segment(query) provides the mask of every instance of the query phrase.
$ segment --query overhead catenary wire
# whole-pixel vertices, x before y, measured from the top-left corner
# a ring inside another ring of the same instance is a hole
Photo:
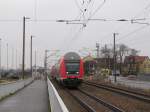
[[[90,19],[100,10],[105,3],[106,0],[103,0],[102,4],[101,2],[100,4],[94,11],[93,13],[89,12],[88,6],[89,8],[90,4],[90,3],[93,3],[92,6],[94,4],[94,0],[93,2],[91,2],[83,9],[82,8],[83,12],[82,10],[83,14],[82,12],[83,15],[82,18],[83,20],[81,21],[84,21],[84,24],[87,24],[89,20],[92,21]],[[85,17],[85,13],[89,13],[91,14],[87,17]],[[85,10],[86,8],[86,12]],[[78,6],[79,8],[79,5]],[[80,9],[81,9],[81,8],[80,7]]]
[[[77,16],[75,21],[80,21],[81,19],[84,20],[85,18],[85,11],[84,10],[83,3],[79,3],[83,5],[80,5],[83,7],[80,7],[80,6],[77,0],[75,0],[75,3],[77,7],[79,10],[79,15]],[[80,36],[78,35],[82,32],[83,28],[84,27],[80,26],[79,29],[74,35],[71,39],[72,40],[73,40],[75,36]],[[84,25],[82,23],[71,23],[72,24],[77,24]],[[66,21],[67,24],[71,24],[69,23],[71,21]],[[66,41],[63,42],[66,44]],[[71,30],[70,33],[71,35]],[[87,9],[87,6],[86,7]]]
[[[150,9],[150,3],[147,3],[149,4],[145,6],[144,9],[143,9],[132,18],[137,18],[138,17],[142,14],[143,14],[144,11],[148,10],[149,7]]]
[[[34,19],[36,22],[37,18],[37,8],[38,10],[37,6],[38,4],[37,0],[34,0]]]
[[[150,3],[148,5],[146,5],[146,7],[141,11],[137,14],[133,18],[132,20],[135,20],[136,19],[136,20],[149,20],[150,18],[145,17],[145,18],[138,18],[141,13],[143,13],[144,10],[147,10],[148,8],[150,8]],[[133,34],[147,27],[147,26],[143,26],[131,32],[127,33],[126,35],[120,38],[126,38]],[[117,30],[114,30],[118,32],[118,30],[122,29],[122,26],[118,28],[117,28]],[[103,37],[108,37],[109,35],[112,35],[112,33],[109,34],[108,36],[107,35]],[[117,40],[120,41],[121,39]],[[149,24],[147,24],[149,26]],[[137,23],[140,24],[140,23]],[[138,18],[138,19],[137,19]],[[130,20],[131,21],[131,20]],[[142,24],[142,23],[141,23]],[[123,26],[124,27],[124,26]]]
[[[74,0],[76,5],[80,12],[81,11],[82,13],[82,10],[77,0]]]
[[[103,1],[94,12],[89,18],[90,19],[101,9],[106,2],[106,0],[103,0]]]
[[[37,20],[37,22],[56,22],[56,20],[48,20],[48,19],[47,20],[45,19],[45,20]],[[88,22],[90,19],[88,19]],[[17,22],[18,20],[15,20]],[[32,21],[32,20],[29,20],[29,21]],[[14,20],[12,22],[13,22]],[[19,20],[19,21],[21,21]],[[35,21],[33,20],[33,21]],[[10,21],[11,22],[11,21]],[[83,30],[83,29],[82,29]]]
[[[134,30],[135,31],[130,32],[123,36],[119,39],[117,41],[123,40],[133,34],[148,27],[149,25],[149,23],[145,23],[135,22],[134,23],[142,24],[146,24],[148,26],[143,26],[139,28]],[[139,20],[149,20],[150,18],[145,17],[143,18],[138,18],[141,13],[143,13],[143,11],[149,8],[150,8],[150,4],[148,4],[144,9],[137,14],[135,14],[137,15],[132,18],[134,19],[130,20],[132,24],[132,20],[133,20],[137,21],[136,20],[138,21]],[[122,29],[122,27],[119,27],[117,30],[118,33],[118,30]],[[108,36],[112,34],[113,33],[109,34]],[[107,36],[108,35],[104,36],[107,37]],[[124,26],[123,25],[123,27],[124,27]],[[116,30],[115,29],[115,31],[116,31]]]
[[[123,36],[119,39],[116,40],[119,41],[123,40],[132,35],[146,28],[150,26],[150,25],[146,25],[144,26],[143,26],[134,30],[135,31],[132,31]]]
[[[83,13],[82,17],[83,21],[82,19],[83,22],[84,23],[71,23],[74,24],[83,24],[83,25],[80,29],[79,27],[79,31],[75,34],[71,40],[73,40],[80,35],[80,34],[83,30],[85,26],[86,28],[86,25],[89,20],[88,19],[96,14],[99,9],[100,11],[100,7],[101,8],[103,4],[100,4],[98,8],[94,11],[94,14],[93,14],[88,17],[87,16],[87,20],[85,17],[84,10],[83,11],[82,15]],[[88,10],[87,9],[89,5],[89,3],[86,7],[87,12]],[[77,21],[81,21],[81,19],[79,20]],[[78,7],[80,6],[78,5],[77,3]],[[90,3],[92,3],[91,1]],[[105,0],[104,1],[105,3]],[[80,9],[81,9],[81,8],[80,7]]]
[[[36,19],[36,21],[37,22],[57,22],[59,20],[57,19],[38,19],[40,20]],[[18,19],[17,19],[0,19],[0,22],[22,22],[21,18],[20,20]],[[27,20],[27,22],[34,22],[35,20],[35,19],[29,19],[31,20]]]
[[[138,14],[131,20],[135,20],[135,22],[132,21],[131,23],[135,24],[133,23],[141,24],[145,24],[145,26],[143,26],[134,30],[135,31],[132,31],[123,36],[119,39],[117,41],[123,40],[130,36],[130,35],[135,34],[135,33],[140,31],[148,27],[149,25],[150,27],[150,23],[144,23],[138,22],[136,21],[145,20],[149,20],[150,18],[145,18],[147,17],[143,18],[138,18],[137,20],[137,18],[139,14]],[[150,6],[150,4],[149,4],[143,9],[149,8]],[[143,12],[142,10],[140,13]]]
[[[69,19],[71,20],[67,19],[37,19],[36,22],[62,22],[69,23],[69,21],[71,25],[71,22],[77,22],[92,21],[96,21],[111,22],[118,21],[125,22],[125,21],[129,22],[134,21],[131,23],[136,23],[136,21],[149,20],[150,20],[150,18],[146,18],[132,19],[114,19],[100,18],[95,18],[91,19],[87,19],[83,20],[79,19]],[[22,20],[16,19],[0,19],[0,22],[22,22]],[[34,22],[35,20],[36,19],[31,19],[26,22]],[[146,23],[140,23],[143,24],[148,24]]]
[[[87,10],[87,8],[89,4],[90,3],[84,4],[86,2],[82,1],[84,2],[79,4],[82,4],[80,8],[80,5],[79,5],[77,0],[75,0],[76,6],[77,6],[79,10],[79,14],[78,18],[79,16],[78,20],[74,20],[77,21],[82,21],[80,20],[85,21],[86,17],[85,18],[85,14]],[[70,23],[68,23],[72,21],[66,21],[67,24],[76,24],[77,25],[78,24],[83,25],[83,26],[80,26],[78,31],[73,35],[75,36],[71,36],[73,37],[69,40],[71,41],[78,37],[81,33],[83,30],[84,26],[84,23],[72,23],[74,22]],[[86,11],[84,10],[86,9]],[[84,5],[85,5],[85,6],[84,7]],[[69,41],[69,43],[70,43],[70,42]]]

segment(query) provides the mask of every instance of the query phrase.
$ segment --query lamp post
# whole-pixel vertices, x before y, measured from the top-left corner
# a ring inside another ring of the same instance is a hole
[[[31,19],[24,16],[23,19],[23,47],[22,52],[23,50],[22,57],[22,77],[24,80],[24,75],[25,61],[25,20],[27,19]]]
[[[31,35],[31,41],[30,45],[31,43],[30,48],[31,46],[30,51],[30,63],[31,75],[32,77],[33,73],[32,62],[32,55],[33,43],[32,45],[33,41],[32,43],[33,36],[34,37],[36,36]]]

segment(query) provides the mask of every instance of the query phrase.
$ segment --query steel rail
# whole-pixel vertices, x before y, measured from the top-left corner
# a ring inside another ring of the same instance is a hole
[[[86,95],[95,100],[104,106],[108,108],[114,112],[125,112],[123,110],[105,101],[101,99],[96,97],[96,96],[91,95],[91,94],[80,89],[78,89],[79,91]]]
[[[119,88],[108,85],[104,84],[100,84],[100,85],[105,86],[116,89],[127,92],[131,93],[142,96],[150,98],[150,95],[142,93],[137,92],[130,90]],[[95,82],[95,84],[96,84],[96,83]]]
[[[132,92],[127,90],[125,91],[124,89],[120,89],[113,87],[105,85],[103,85],[95,83],[87,82],[83,81],[83,83],[89,85],[97,87],[103,89],[114,92],[119,94],[128,96],[132,98],[140,100],[145,102],[150,103],[150,97],[146,95],[145,96],[141,94],[135,93],[137,92]]]
[[[69,90],[66,90],[75,100],[79,102],[81,106],[82,106],[89,112],[96,112],[92,107],[80,99],[76,96],[72,94]]]

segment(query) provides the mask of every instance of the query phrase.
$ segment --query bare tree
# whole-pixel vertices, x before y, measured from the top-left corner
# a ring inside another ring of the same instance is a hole
[[[139,51],[135,49],[130,49],[130,54],[128,55],[137,56],[139,52]]]
[[[123,61],[125,57],[125,56],[129,55],[130,57],[130,55],[135,56],[137,56],[139,52],[138,50],[129,48],[127,45],[123,44],[117,44],[116,47],[116,53],[118,61],[117,62],[117,67],[119,70],[121,75],[122,73]],[[106,68],[109,68],[110,66],[110,59],[113,55],[113,47],[112,46],[110,47],[109,48],[107,43],[105,46],[101,48],[101,52],[103,57],[104,57],[105,61],[104,59],[105,62],[103,66]]]
[[[107,57],[111,55],[110,52],[111,54],[111,49],[107,47],[109,46],[106,44],[105,45],[105,46],[101,48],[101,53],[105,56],[103,57]]]
[[[130,62],[129,70],[128,73],[135,74],[137,74],[138,68],[137,66],[135,71],[133,67],[134,66],[136,62],[134,61],[136,60],[134,60]],[[132,56],[138,56],[138,53],[141,52],[135,49],[130,49],[130,51],[129,55]],[[133,70],[134,70],[134,71],[133,72]]]
[[[105,57],[105,68],[109,68],[110,66],[110,58],[112,55],[112,49],[107,47],[109,46],[106,44],[105,45],[105,46],[101,48],[101,54],[102,52],[104,59]]]
[[[124,56],[128,54],[129,49],[126,45],[122,44],[118,45],[118,52],[117,50],[118,53],[117,54],[119,55],[120,65],[119,70],[120,68],[120,74],[122,74],[122,65]]]

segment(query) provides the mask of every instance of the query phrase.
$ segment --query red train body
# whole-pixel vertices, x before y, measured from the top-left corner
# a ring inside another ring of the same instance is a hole
[[[68,52],[70,53],[65,54],[58,62],[55,66],[52,67],[51,72],[51,76],[56,79],[62,84],[66,86],[72,87],[76,87],[79,86],[82,81],[84,74],[83,61],[78,54],[73,52]]]

